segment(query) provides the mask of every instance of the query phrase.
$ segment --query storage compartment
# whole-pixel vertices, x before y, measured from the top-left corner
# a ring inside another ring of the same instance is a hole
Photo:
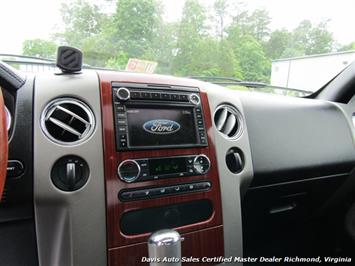
[[[243,228],[244,256],[289,256],[293,255],[302,256],[311,256],[320,255],[316,251],[327,250],[327,244],[334,242],[330,233],[325,229],[328,225],[328,220],[321,216],[316,215],[318,211],[343,183],[348,176],[346,175],[334,176],[296,182],[252,188],[249,189],[244,198],[242,203],[243,219]]]
[[[157,230],[169,228],[174,228],[204,221],[208,219],[212,216],[213,210],[212,203],[208,200],[200,200],[198,201],[194,201],[183,203],[158,207],[136,210],[124,213],[121,217],[120,225],[122,233],[129,235],[134,235],[152,232]]]

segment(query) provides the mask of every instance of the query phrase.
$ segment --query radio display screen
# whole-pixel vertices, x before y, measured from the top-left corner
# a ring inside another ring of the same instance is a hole
[[[185,158],[171,158],[167,159],[150,159],[149,162],[149,171],[150,175],[162,175],[178,173],[183,173],[187,171]]]
[[[193,108],[189,107],[170,107],[169,109],[165,107],[139,107],[127,106],[126,113],[127,113],[128,141],[130,147],[169,146],[193,145],[197,143],[196,128],[194,118]]]

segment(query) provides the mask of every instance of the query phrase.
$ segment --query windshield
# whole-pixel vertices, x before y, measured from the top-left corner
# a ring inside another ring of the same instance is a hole
[[[355,32],[349,25],[355,25],[352,0],[324,1],[316,1],[248,0],[244,1],[222,0],[187,0],[183,1],[163,0],[103,0],[99,1],[87,0],[35,0],[29,1],[7,0],[1,2],[1,25],[0,58],[20,69],[33,72],[53,70],[57,46],[62,45],[74,46],[82,50],[86,67],[97,67],[110,69],[193,77],[204,80],[211,77],[228,77],[227,82],[219,80],[219,84],[234,89],[260,90],[297,96],[303,96],[317,90],[355,59]],[[32,57],[39,57],[52,60],[36,60]],[[250,87],[237,82],[249,82]],[[291,88],[297,90],[286,91],[282,88]],[[256,81],[258,86],[250,85]],[[23,55],[28,57],[17,57]]]

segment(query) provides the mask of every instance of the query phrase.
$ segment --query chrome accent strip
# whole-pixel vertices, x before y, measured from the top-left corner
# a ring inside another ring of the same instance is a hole
[[[11,127],[12,121],[12,117],[10,112],[6,106],[4,106],[5,108],[6,121],[6,125],[7,131],[9,131]]]
[[[77,119],[85,124],[89,124],[91,123],[87,121],[78,115],[69,110],[58,105],[57,107],[56,105],[56,108],[68,114]]]
[[[60,127],[64,130],[65,130],[73,134],[78,136],[80,139],[82,134],[71,127],[58,120],[54,118],[50,117],[48,120],[55,124],[59,127]]]

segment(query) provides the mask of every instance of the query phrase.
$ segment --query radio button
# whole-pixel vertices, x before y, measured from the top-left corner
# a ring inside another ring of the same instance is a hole
[[[125,113],[123,112],[121,113],[117,113],[117,118],[120,119],[125,119],[126,117]]]
[[[126,127],[124,126],[120,126],[119,128],[118,126],[118,131],[122,133],[125,133],[126,131]]]
[[[178,94],[172,94],[171,97],[172,100],[175,101],[179,101],[180,99],[180,95]]]
[[[149,176],[148,172],[144,171],[143,170],[140,176],[140,180],[145,181],[145,180],[149,180]]]
[[[124,193],[120,193],[120,198],[123,200],[131,200],[133,197],[133,192],[122,192]]]
[[[187,160],[187,164],[192,166],[193,165],[194,157],[188,157]]]
[[[140,165],[142,169],[146,169],[148,166],[148,162],[146,161],[139,161],[139,165]]]
[[[149,189],[149,196],[158,196],[163,194],[162,192],[161,194],[161,189]]]
[[[149,195],[146,195],[146,191],[142,190],[138,190],[140,191],[136,191],[132,192],[132,198],[135,199],[143,199],[147,196]]]
[[[142,92],[142,98],[146,99],[150,99],[152,96],[153,95],[149,92]]]
[[[119,126],[126,126],[126,120],[118,120],[117,123]]]
[[[161,96],[162,99],[165,100],[170,100],[171,99],[171,95],[167,93],[162,93]]]
[[[180,100],[183,101],[188,102],[189,101],[188,96],[189,95],[183,94],[180,95]]]
[[[140,99],[141,97],[141,93],[137,91],[131,91],[131,98],[134,99]]]
[[[204,125],[203,124],[203,120],[199,119],[198,121],[197,119],[197,124],[200,126]]]
[[[126,148],[127,147],[127,143],[128,142],[124,141],[121,140],[119,145],[121,146],[119,147]]]
[[[196,113],[201,113],[202,112],[201,108],[195,108]]]
[[[159,93],[152,93],[152,99],[160,99],[161,98],[161,94]]]
[[[115,105],[116,111],[117,112],[124,112],[124,106],[120,104],[119,105]]]
[[[191,166],[190,168],[189,166],[187,170],[188,174],[193,175],[194,173],[194,168]]]

